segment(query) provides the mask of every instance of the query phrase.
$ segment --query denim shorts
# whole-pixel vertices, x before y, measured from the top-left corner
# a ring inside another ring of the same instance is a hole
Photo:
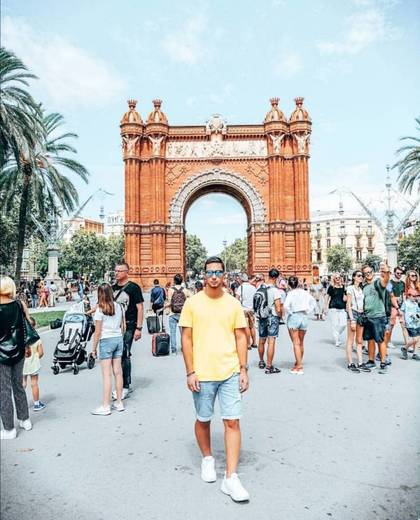
[[[414,337],[420,336],[420,327],[416,328],[408,328],[407,326],[407,332],[409,336],[409,337],[413,338]]]
[[[197,420],[201,422],[208,422],[213,418],[215,400],[217,395],[219,403],[221,418],[228,420],[240,419],[242,414],[242,398],[239,386],[239,374],[235,373],[229,379],[221,381],[200,381],[200,392],[193,392],[193,396]]]
[[[109,338],[101,339],[99,343],[99,358],[100,360],[120,358],[122,357],[123,349],[123,340],[122,335],[118,337],[113,337]]]
[[[277,337],[279,332],[280,317],[276,315],[271,315],[267,318],[260,318],[258,326],[259,336],[260,338],[273,337]]]
[[[287,318],[287,325],[288,329],[302,330],[306,331],[308,326],[308,315],[304,312],[298,312],[290,314],[289,314]]]
[[[384,335],[389,321],[386,316],[381,317],[377,317],[373,318],[366,317],[366,319],[363,331],[363,340],[373,340],[377,343],[382,343],[384,340]]]

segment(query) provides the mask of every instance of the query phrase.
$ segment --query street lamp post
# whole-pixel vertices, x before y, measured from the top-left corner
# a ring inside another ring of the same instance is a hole
[[[224,261],[226,272],[227,270],[227,253],[226,249],[227,245],[227,241],[226,239],[222,241],[224,248]]]

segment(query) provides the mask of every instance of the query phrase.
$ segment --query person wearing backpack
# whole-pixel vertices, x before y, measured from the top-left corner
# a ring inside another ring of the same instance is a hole
[[[280,318],[282,310],[280,290],[276,287],[276,281],[279,276],[279,271],[274,268],[269,271],[268,276],[269,280],[267,285],[261,284],[254,296],[253,306],[255,315],[259,321],[259,340],[258,351],[260,360],[258,365],[260,369],[265,369],[266,374],[278,373],[282,370],[272,365],[275,351],[275,345],[279,330]],[[264,361],[265,349],[266,340],[268,342],[267,357],[267,362]]]
[[[176,354],[177,352],[177,330],[181,312],[185,302],[190,293],[182,286],[183,278],[179,273],[174,276],[174,285],[168,289],[168,302],[165,307],[169,309],[169,321],[170,341],[171,353]]]
[[[380,271],[380,277],[375,280],[373,270],[370,266],[366,265],[362,267],[362,271],[364,278],[364,284],[363,288],[364,298],[364,306],[365,320],[363,334],[363,339],[368,341],[368,362],[364,365],[372,370],[376,368],[375,357],[375,342],[378,346],[380,361],[380,365],[379,374],[387,374],[385,333],[391,311],[391,302],[387,287],[390,277],[390,270],[387,264],[381,262]]]
[[[157,314],[159,314],[159,311],[163,310],[166,298],[166,294],[164,288],[160,286],[158,278],[154,280],[154,286],[151,291],[150,298],[150,302],[152,310]]]

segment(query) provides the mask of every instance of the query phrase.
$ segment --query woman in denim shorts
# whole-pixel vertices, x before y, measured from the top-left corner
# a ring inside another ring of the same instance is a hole
[[[372,372],[363,362],[363,331],[364,309],[364,295],[362,287],[363,275],[362,270],[355,270],[352,275],[352,283],[347,288],[347,315],[348,317],[346,355],[347,353],[347,369],[355,373],[366,372]],[[353,346],[355,340],[356,342],[358,365],[354,363],[352,358],[353,354]]]
[[[124,311],[119,303],[114,302],[112,289],[109,284],[105,283],[98,286],[98,304],[94,315],[95,325],[95,334],[93,342],[92,356],[97,357],[97,348],[99,344],[99,359],[101,363],[103,379],[103,401],[101,406],[91,412],[94,415],[111,415],[111,408],[112,372],[114,376],[116,392],[116,400],[112,407],[117,411],[124,411],[124,406],[122,400],[122,390],[123,384],[121,362],[121,358],[123,351],[123,336],[125,329],[125,324]]]
[[[291,340],[293,344],[295,359],[295,365],[289,372],[294,375],[304,375],[302,362],[304,353],[304,339],[308,324],[308,314],[314,311],[316,307],[316,302],[309,292],[299,287],[299,281],[297,277],[292,276],[288,279],[288,283],[291,290],[288,292],[284,306],[287,317],[286,322]]]

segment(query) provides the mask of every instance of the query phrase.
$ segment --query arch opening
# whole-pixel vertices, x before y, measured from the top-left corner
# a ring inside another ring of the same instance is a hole
[[[251,209],[247,201],[235,190],[230,187],[217,184],[210,186],[205,186],[195,192],[186,202],[183,213],[183,227],[185,235],[184,246],[186,271],[199,271],[205,256],[219,255],[225,262],[227,271],[247,271],[250,264],[249,251],[249,234],[251,218]],[[197,253],[201,243],[207,252],[197,259]]]

